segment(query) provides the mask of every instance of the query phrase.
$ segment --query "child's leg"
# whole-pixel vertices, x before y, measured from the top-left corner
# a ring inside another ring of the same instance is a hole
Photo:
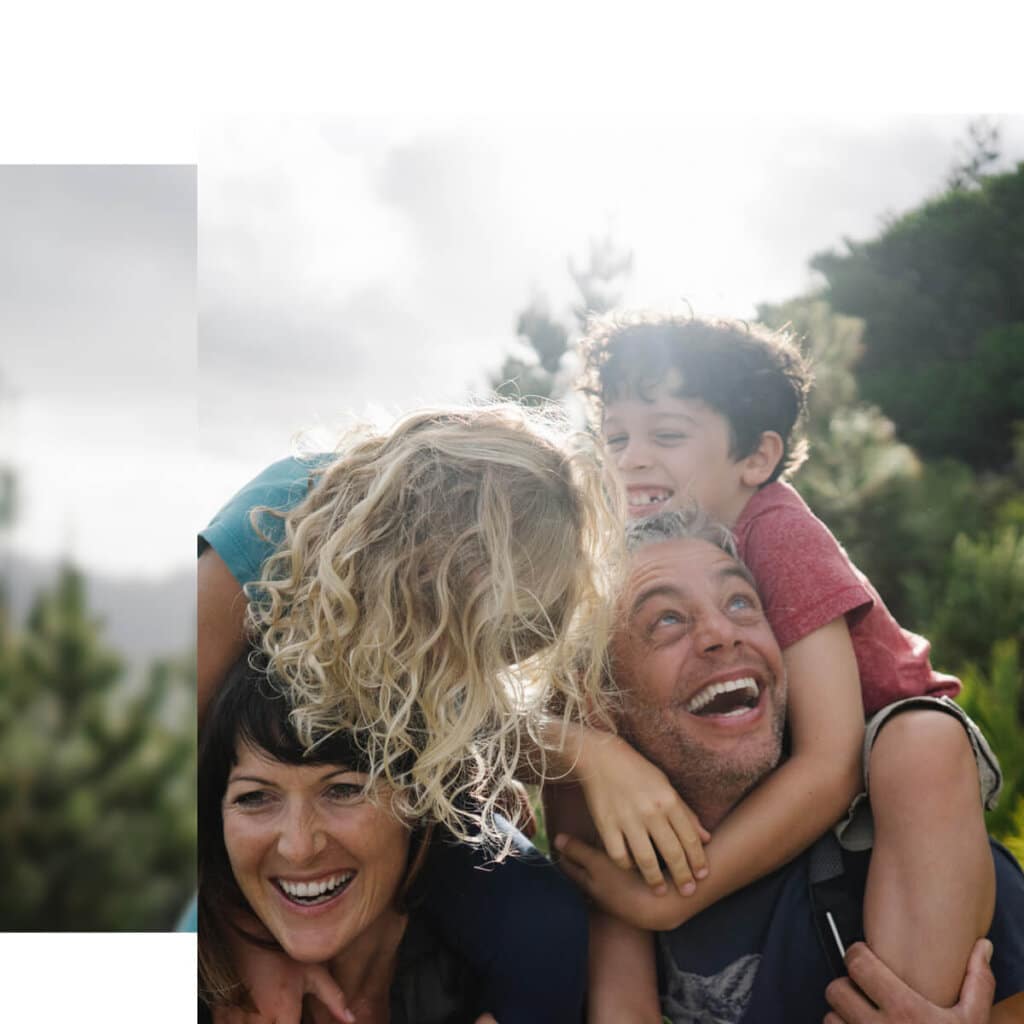
[[[480,1010],[489,1011],[500,1024],[572,1024],[582,1019],[588,956],[588,919],[583,899],[574,886],[518,832],[517,847],[528,852],[487,867],[487,855],[476,849],[439,840],[431,852],[416,890],[424,896],[424,907],[444,939],[473,967],[483,980]]]
[[[654,941],[651,933],[637,929],[593,908],[590,915],[589,981],[587,991],[587,1024],[641,1024],[646,1021],[657,1022],[661,1020],[658,991]],[[601,844],[580,786],[572,783],[547,784],[543,790],[545,813],[549,837],[553,840],[558,833],[570,834],[592,844]]]
[[[588,1007],[587,1024],[643,1024],[649,1022],[656,1024],[662,1020],[658,991],[654,937],[652,933],[639,930],[613,917],[595,910],[591,912],[590,937],[590,973],[587,998]]]
[[[975,757],[963,725],[955,717],[939,710],[907,710],[886,721],[869,756],[869,794],[876,831],[864,902],[864,926],[868,944],[895,973],[927,999],[943,1007],[955,1004],[969,954],[976,939],[988,931],[993,914],[995,889],[994,867],[985,828]]]

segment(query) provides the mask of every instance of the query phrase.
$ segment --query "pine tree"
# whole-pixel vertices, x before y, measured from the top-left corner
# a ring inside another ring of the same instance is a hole
[[[607,312],[620,302],[625,284],[632,270],[632,253],[619,247],[609,234],[590,241],[585,263],[578,268],[570,256],[568,270],[579,296],[571,308],[574,320],[574,329],[553,314],[545,297],[539,295],[517,316],[516,333],[521,342],[521,355],[508,355],[491,383],[496,394],[528,404],[540,404],[549,400],[562,401],[571,389],[574,373],[571,349],[573,334],[582,333],[589,315]]]
[[[190,662],[155,664],[136,694],[125,685],[121,661],[103,642],[100,624],[89,614],[83,577],[65,564],[53,589],[39,595],[21,632],[7,628],[0,640],[0,675],[4,698],[0,703],[0,926],[9,930],[144,930],[169,928],[194,883],[194,746],[192,738],[194,671]]]

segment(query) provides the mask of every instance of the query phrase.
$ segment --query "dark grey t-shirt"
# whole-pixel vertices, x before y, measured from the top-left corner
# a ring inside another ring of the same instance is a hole
[[[805,853],[782,869],[723,900],[674,931],[658,936],[659,990],[662,994],[662,1012],[674,1024],[813,1024],[819,1022],[829,1010],[823,992],[834,976],[814,925],[808,879],[809,853]],[[1024,990],[1024,871],[1004,848],[993,842],[997,887],[996,914],[989,935],[994,947],[992,967],[997,983],[995,1002]],[[869,854],[849,855],[855,868],[850,877],[860,890]]]

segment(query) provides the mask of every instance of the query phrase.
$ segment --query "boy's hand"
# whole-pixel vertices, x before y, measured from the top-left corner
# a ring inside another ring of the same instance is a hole
[[[952,1008],[937,1007],[909,988],[863,943],[854,944],[847,953],[846,960],[849,977],[832,981],[826,990],[826,998],[834,1010],[824,1017],[825,1024],[979,1024],[988,1024],[996,983],[988,964],[993,947],[986,938],[976,943],[969,960],[959,1002]]]
[[[631,746],[617,736],[588,728],[583,741],[578,768],[578,776],[591,816],[608,856],[623,870],[629,870],[635,864],[646,883],[659,895],[668,891],[656,851],[661,853],[669,874],[682,895],[691,895],[696,889],[696,880],[708,876],[708,864],[702,844],[710,840],[710,835],[676,792],[664,774]]]
[[[559,866],[590,898],[600,909],[638,928],[646,930],[669,930],[679,925],[686,915],[678,912],[685,898],[674,894],[656,894],[633,869],[623,870],[602,851],[574,837],[561,834],[554,839],[554,844],[561,854]]]

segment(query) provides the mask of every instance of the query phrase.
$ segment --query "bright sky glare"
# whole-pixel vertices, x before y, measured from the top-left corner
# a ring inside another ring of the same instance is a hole
[[[566,258],[583,258],[589,238],[609,232],[636,257],[625,303],[751,317],[758,301],[782,301],[815,285],[806,263],[815,252],[876,233],[884,217],[904,211],[940,189],[969,119],[958,116],[670,116],[662,114],[627,117],[238,119],[211,127],[200,141],[200,462],[223,472],[205,474],[213,489],[200,499],[211,514],[236,486],[284,452],[294,431],[381,409],[393,412],[482,391],[510,348],[517,313],[538,293],[561,313],[573,297]],[[1001,118],[1005,167],[1024,156],[1024,118]]]
[[[192,328],[196,309],[194,172],[187,168],[8,168],[0,172],[0,263],[12,284],[1,303],[0,456],[16,463],[22,494],[22,517],[12,540],[19,551],[49,559],[64,551],[95,571],[152,576],[193,563],[195,532],[244,481],[287,451],[299,430],[480,394],[512,345],[516,314],[538,294],[562,314],[573,297],[566,259],[582,259],[589,239],[609,232],[635,255],[625,303],[750,317],[759,301],[782,301],[815,285],[806,262],[817,251],[876,233],[884,217],[904,211],[939,191],[968,121],[963,116],[705,117],[661,114],[626,117],[248,118],[211,122],[200,140],[198,227],[198,354]],[[1004,167],[1024,158],[1024,118],[1002,116]]]

